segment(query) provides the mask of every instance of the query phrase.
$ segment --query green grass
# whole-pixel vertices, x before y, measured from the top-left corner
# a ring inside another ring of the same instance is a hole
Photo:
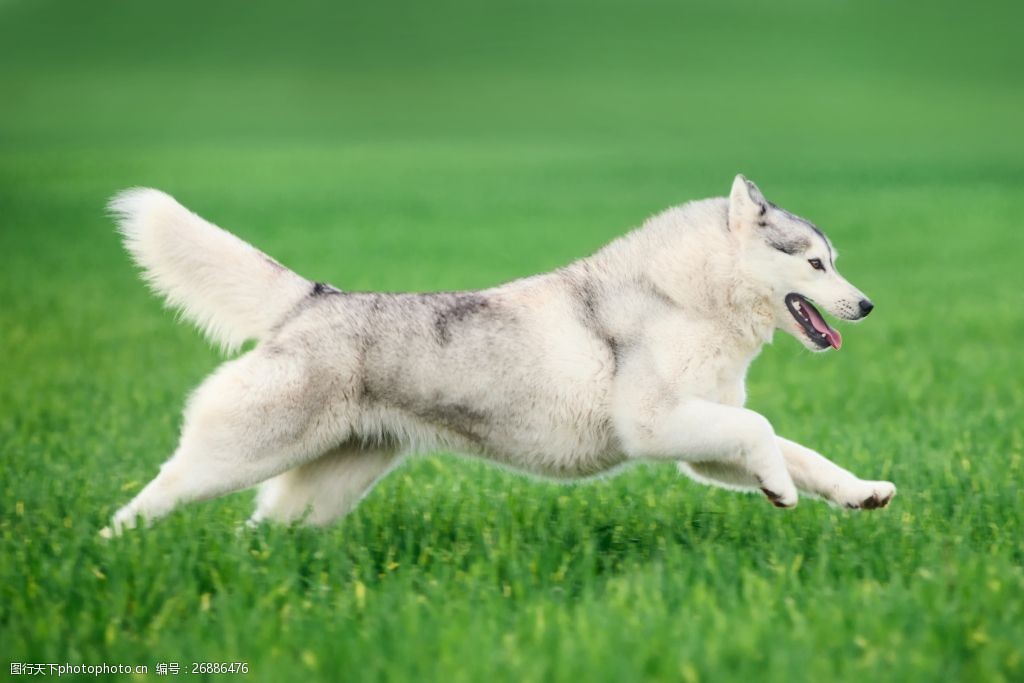
[[[1024,432],[1022,231],[1024,57],[1019,45],[1020,4],[741,3],[375,3],[372,9],[303,2],[276,9],[250,3],[14,2],[0,3],[0,347],[0,660],[27,662],[120,663],[247,661],[250,680],[658,680],[708,681],[1021,680],[1024,676]],[[113,191],[133,184],[158,186],[307,275],[353,289],[421,290],[479,287],[554,267],[586,253],[665,206],[726,191],[738,170],[755,179],[772,200],[821,224],[841,250],[843,273],[873,297],[879,308],[863,326],[846,328],[843,351],[814,357],[781,335],[752,367],[749,405],[770,417],[779,432],[813,446],[864,476],[895,480],[901,493],[887,511],[855,515],[808,500],[786,513],[759,498],[699,487],[664,466],[641,466],[613,479],[562,487],[441,454],[409,462],[380,484],[353,514],[327,531],[273,527],[235,535],[253,505],[250,492],[183,509],[148,531],[101,543],[95,532],[151,476],[173,447],[184,397],[220,359],[144,290],[123,254],[102,206]]]

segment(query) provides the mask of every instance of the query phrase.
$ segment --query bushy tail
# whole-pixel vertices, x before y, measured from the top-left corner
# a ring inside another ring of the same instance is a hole
[[[262,337],[295,305],[310,292],[312,284],[237,237],[192,213],[167,194],[153,189],[137,188],[121,192],[110,201],[109,208],[116,219],[127,250],[143,272],[143,277],[153,290],[165,297],[168,306],[179,308],[183,317],[193,321],[207,337],[227,351],[235,351],[244,341]]]

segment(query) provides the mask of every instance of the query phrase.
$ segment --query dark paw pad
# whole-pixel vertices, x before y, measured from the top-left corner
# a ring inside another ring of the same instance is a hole
[[[891,495],[882,497],[877,494],[872,494],[871,496],[863,500],[857,505],[852,507],[859,509],[863,509],[867,510],[883,508],[887,506],[892,497]]]
[[[787,507],[782,501],[781,495],[764,487],[761,487],[761,490],[764,494],[774,506],[779,508],[783,508]]]

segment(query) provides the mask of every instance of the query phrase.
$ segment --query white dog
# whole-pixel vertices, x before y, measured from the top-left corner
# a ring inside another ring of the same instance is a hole
[[[188,402],[179,446],[155,479],[115,515],[107,535],[169,513],[176,505],[261,485],[253,519],[327,524],[347,513],[372,485],[406,454],[440,449],[478,456],[533,474],[558,478],[588,477],[636,460],[670,460],[695,479],[729,487],[761,491],[778,507],[794,507],[800,490],[848,508],[884,508],[896,493],[891,482],[862,480],[813,451],[776,435],[766,418],[744,407],[746,368],[778,328],[790,333],[812,350],[841,347],[841,335],[827,324],[811,300],[838,318],[857,320],[871,312],[872,303],[836,271],[833,245],[814,225],[769,203],[753,183],[737,175],[729,198],[704,199],[669,209],[594,254],[558,270],[480,291],[407,294],[350,292],[306,280],[243,241],[198,217],[158,190],[136,189],[119,194],[111,203],[127,248],[151,287],[228,351],[253,338],[260,341],[253,350],[224,364],[197,389]]]

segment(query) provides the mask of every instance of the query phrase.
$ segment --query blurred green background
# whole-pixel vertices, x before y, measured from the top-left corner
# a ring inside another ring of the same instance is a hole
[[[1024,4],[1007,2],[398,2],[70,2],[0,1],[0,456],[0,658],[14,662],[129,663],[246,661],[255,680],[731,680],[1022,680],[1024,635],[1022,370],[1024,130]],[[140,285],[104,213],[105,200],[124,186],[155,185],[309,277],[353,289],[422,290],[480,287],[563,265],[673,203],[726,193],[737,171],[755,179],[771,200],[820,224],[842,251],[841,269],[879,305],[867,324],[846,330],[843,351],[814,357],[782,336],[752,367],[749,406],[768,415],[780,433],[809,444],[868,478],[893,478],[901,491],[890,510],[858,516],[808,500],[781,514],[758,498],[698,487],[664,466],[639,467],[615,478],[570,487],[538,482],[442,454],[410,462],[384,481],[351,516],[325,532],[275,527],[235,534],[252,505],[248,492],[183,510],[148,531],[103,544],[94,533],[154,472],[173,447],[183,399],[220,360],[193,330],[178,325]]]

